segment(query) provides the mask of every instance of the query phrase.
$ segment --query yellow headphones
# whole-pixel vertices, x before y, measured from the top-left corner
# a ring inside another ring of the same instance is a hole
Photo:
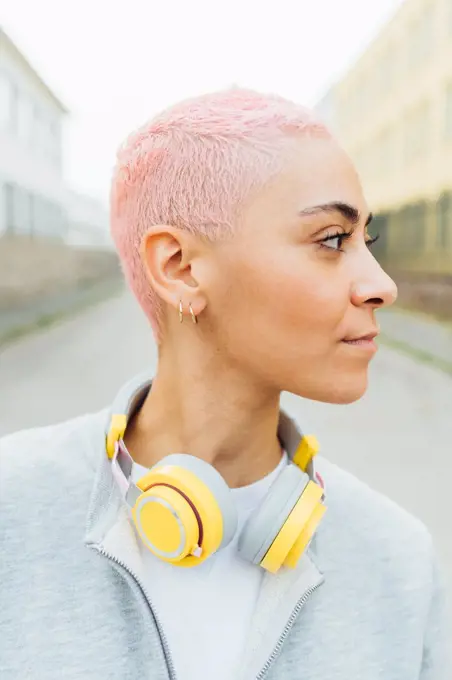
[[[221,475],[208,463],[188,454],[172,454],[165,457],[135,484],[131,480],[134,463],[124,444],[123,439],[129,418],[144,399],[151,386],[151,380],[138,378],[124,386],[113,403],[106,429],[106,451],[112,462],[113,473],[131,513],[137,531],[143,543],[154,555],[167,562],[183,567],[197,566],[230,542],[237,531],[237,513],[231,492]],[[318,450],[317,440],[312,436],[303,436],[289,417],[281,412],[278,434],[282,444],[292,461],[278,476],[261,504],[250,517],[239,537],[238,550],[241,557],[275,574],[283,565],[293,569],[309,544],[325,511],[323,487],[314,480],[312,460]]]

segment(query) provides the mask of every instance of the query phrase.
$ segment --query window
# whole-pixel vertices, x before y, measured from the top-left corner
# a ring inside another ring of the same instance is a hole
[[[15,227],[14,212],[14,185],[6,182],[3,186],[4,208],[5,223],[6,231],[10,232],[14,231]]]
[[[44,159],[44,158],[57,169],[61,170],[61,131],[60,122],[57,118],[49,117],[47,111],[37,105],[30,105],[28,119],[31,131],[31,143],[36,153]]]
[[[17,186],[15,200],[17,214],[16,221],[16,228],[18,233],[27,235],[31,233],[31,225],[30,204],[28,192],[24,189]]]
[[[59,141],[58,143],[57,124],[53,119],[49,118],[46,122],[46,154],[48,158],[53,164],[57,165],[56,160],[58,147]]]
[[[11,91],[9,82],[5,74],[0,72],[0,129],[4,129],[8,128],[10,122],[11,112]]]
[[[425,204],[420,203],[410,207],[409,217],[409,221],[407,225],[407,235],[409,242],[406,249],[410,252],[418,253],[423,251],[425,247],[425,229],[427,213]]]
[[[12,232],[19,234],[27,234],[31,233],[30,199],[27,191],[21,187],[15,184],[6,183],[3,188],[4,194],[5,218],[6,230],[11,233]]]
[[[48,201],[40,197],[35,197],[35,209],[36,231],[37,235],[50,235],[52,230],[49,222],[48,205]]]
[[[35,196],[31,193],[29,193],[28,198],[28,203],[29,225],[29,231],[30,235],[33,235],[35,231]]]
[[[60,173],[62,169],[62,138],[61,123],[59,119],[55,119],[52,123],[52,160],[55,167]]]
[[[18,115],[19,97],[19,93],[16,85],[12,84],[10,86],[11,95],[10,98],[10,108],[9,129],[15,133],[17,133],[18,129]]]
[[[400,211],[397,228],[398,232],[397,237],[397,249],[400,254],[408,257],[413,254],[423,252],[425,245],[425,229],[427,212],[425,203],[419,203],[406,206]]]
[[[436,234],[437,238],[437,247],[440,249],[448,249],[452,247],[452,193],[445,193],[440,198],[437,204],[437,230]]]
[[[61,205],[41,196],[33,195],[25,189],[13,183],[4,183],[3,188],[4,224],[7,232],[16,234],[46,236],[63,238],[65,230],[65,215]]]
[[[45,148],[46,144],[45,135],[45,126],[44,128],[45,121],[41,110],[39,106],[34,105],[33,110],[33,145],[39,155],[45,155]]]
[[[17,107],[18,119],[17,127],[19,136],[24,143],[29,142],[32,136],[33,116],[33,111],[30,102],[25,94],[18,95]]]
[[[60,238],[63,233],[64,221],[61,207],[57,204],[42,197],[35,196],[33,203],[33,226],[35,234],[46,236]]]

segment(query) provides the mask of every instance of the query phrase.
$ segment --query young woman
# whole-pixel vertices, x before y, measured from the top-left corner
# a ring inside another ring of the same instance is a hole
[[[377,310],[394,302],[397,288],[372,256],[371,215],[353,164],[322,124],[309,112],[281,98],[238,89],[204,96],[170,108],[132,135],[120,151],[112,185],[111,228],[128,282],[152,327],[159,351],[157,375],[140,377],[122,388],[107,410],[49,428],[19,433],[2,440],[1,625],[0,672],[8,680],[63,678],[67,680],[237,680],[438,680],[446,677],[443,603],[430,536],[420,522],[323,458],[315,458],[316,439],[303,435],[280,409],[281,391],[320,401],[346,405],[360,398],[367,388],[368,364],[376,352]]]

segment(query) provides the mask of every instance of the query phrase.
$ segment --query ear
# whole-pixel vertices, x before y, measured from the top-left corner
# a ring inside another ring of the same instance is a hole
[[[202,243],[200,239],[186,231],[167,225],[155,225],[148,230],[143,238],[141,246],[141,256],[147,277],[152,287],[163,301],[178,311],[181,300],[185,310],[191,305],[195,315],[198,316],[206,306],[206,298],[202,289],[202,282],[198,281],[195,276],[196,263],[202,255]]]

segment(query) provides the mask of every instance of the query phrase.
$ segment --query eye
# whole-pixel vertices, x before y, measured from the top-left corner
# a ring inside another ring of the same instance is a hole
[[[327,236],[319,242],[320,246],[334,252],[344,252],[343,245],[344,242],[352,237],[354,232],[350,231],[351,232],[338,232],[331,234]],[[366,245],[370,250],[374,243],[379,239],[379,233],[374,237],[370,237],[368,234],[365,243],[366,241]]]
[[[352,236],[353,232],[336,232],[338,233],[328,235],[323,239],[319,242],[322,247],[332,251],[343,252],[343,243]]]

